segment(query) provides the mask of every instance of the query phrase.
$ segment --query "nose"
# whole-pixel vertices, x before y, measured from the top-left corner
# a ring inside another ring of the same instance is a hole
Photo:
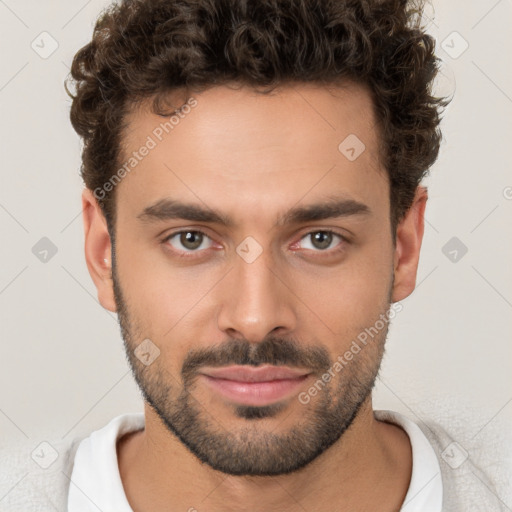
[[[254,343],[263,341],[269,334],[280,335],[294,331],[297,324],[297,319],[293,299],[293,293],[285,276],[274,263],[269,251],[265,251],[254,261],[249,263],[236,255],[233,268],[224,281],[221,303],[217,318],[218,328],[224,332],[232,338],[241,338]]]

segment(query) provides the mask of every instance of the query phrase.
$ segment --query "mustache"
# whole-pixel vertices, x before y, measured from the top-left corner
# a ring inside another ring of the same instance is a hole
[[[185,358],[182,368],[182,377],[185,383],[190,382],[193,377],[197,375],[199,368],[203,366],[216,367],[231,365],[248,365],[257,366],[265,364],[305,368],[318,373],[323,373],[329,369],[332,364],[327,350],[323,347],[302,347],[298,344],[289,340],[285,340],[275,337],[267,337],[262,342],[252,343],[245,340],[230,340],[217,346],[190,351]]]

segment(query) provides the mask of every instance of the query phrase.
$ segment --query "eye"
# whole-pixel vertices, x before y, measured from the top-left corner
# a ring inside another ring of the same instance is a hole
[[[302,247],[302,248],[314,250],[317,252],[327,251],[337,239],[339,243],[333,246],[339,245],[340,240],[342,242],[346,241],[345,237],[330,230],[320,230],[311,232],[302,238],[299,244],[304,241],[310,240],[310,243]]]
[[[192,230],[187,230],[174,233],[170,235],[163,240],[164,243],[168,243],[179,252],[197,252],[203,249],[209,249],[212,245],[212,240],[205,234],[200,231]]]
[[[197,230],[183,230],[171,234],[165,238],[162,242],[171,246],[179,256],[184,256],[188,254],[198,253],[202,250],[210,249],[214,244],[212,240],[209,236],[202,232]],[[331,230],[317,230],[306,234],[294,245],[299,248],[321,252],[331,253],[344,248],[344,242],[347,242],[346,237]],[[331,252],[329,248],[335,248]]]

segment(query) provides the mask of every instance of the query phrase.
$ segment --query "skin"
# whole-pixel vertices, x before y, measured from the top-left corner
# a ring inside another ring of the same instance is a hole
[[[216,87],[194,95],[199,104],[116,186],[117,210],[115,271],[129,309],[130,326],[125,341],[130,350],[147,337],[159,347],[160,355],[152,365],[138,370],[149,381],[153,372],[167,375],[168,383],[179,387],[181,366],[189,350],[214,347],[230,339],[246,340],[255,346],[271,334],[298,342],[299,346],[324,347],[332,361],[345,352],[364,327],[373,325],[390,303],[403,300],[414,290],[423,230],[427,190],[419,185],[413,204],[398,226],[394,246],[390,226],[389,183],[377,153],[378,135],[369,92],[355,83],[331,88],[295,83],[265,97],[247,88]],[[382,512],[398,511],[408,490],[412,467],[412,455],[408,436],[400,427],[374,419],[370,393],[347,431],[325,451],[300,470],[276,476],[232,476],[200,462],[166,426],[152,407],[145,402],[146,429],[119,439],[117,447],[120,473],[128,500],[134,511],[195,510],[200,512],[255,511],[378,510]],[[320,399],[316,396],[305,406],[292,396],[276,416],[248,421],[235,415],[234,408],[201,381],[194,386],[193,395],[203,413],[221,431],[235,433],[248,426],[256,441],[262,432],[285,434],[303,419],[312,417]],[[82,193],[86,261],[103,308],[118,312],[111,273],[112,246],[105,219],[90,189]],[[167,196],[211,208],[235,219],[232,227],[180,219],[143,222],[137,217],[146,207]],[[325,202],[333,193],[366,204],[372,213],[280,226],[274,220],[293,207]],[[341,393],[340,379],[359,377],[365,369],[379,367],[387,330],[383,330],[330,384],[331,391]],[[128,153],[139,148],[162,120],[143,105],[132,112],[124,144]],[[187,251],[176,236],[173,243],[162,241],[165,236],[186,229],[203,231],[210,238],[193,259],[180,258],[175,254]],[[355,161],[349,161],[337,148],[346,135],[355,133],[367,148]],[[327,250],[316,248],[306,234],[329,229],[349,237],[347,243],[335,237]],[[262,247],[262,253],[250,265],[236,253],[236,247],[249,235]],[[317,379],[318,375],[304,381],[303,392]]]

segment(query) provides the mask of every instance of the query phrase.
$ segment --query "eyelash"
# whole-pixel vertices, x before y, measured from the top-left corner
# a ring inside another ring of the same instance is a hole
[[[200,253],[209,249],[186,251],[180,252],[173,248],[169,248],[169,244],[166,243],[176,236],[185,233],[197,233],[202,235],[207,238],[212,239],[204,232],[197,229],[187,229],[174,232],[168,235],[162,240],[162,244],[166,245],[168,249],[175,255],[181,258],[195,258],[200,257]],[[332,255],[342,251],[345,249],[345,244],[349,243],[347,237],[338,232],[331,229],[316,229],[305,233],[299,240],[299,242],[310,235],[317,233],[322,233],[331,234],[340,238],[341,242],[333,249],[319,250],[313,252],[321,253]]]

